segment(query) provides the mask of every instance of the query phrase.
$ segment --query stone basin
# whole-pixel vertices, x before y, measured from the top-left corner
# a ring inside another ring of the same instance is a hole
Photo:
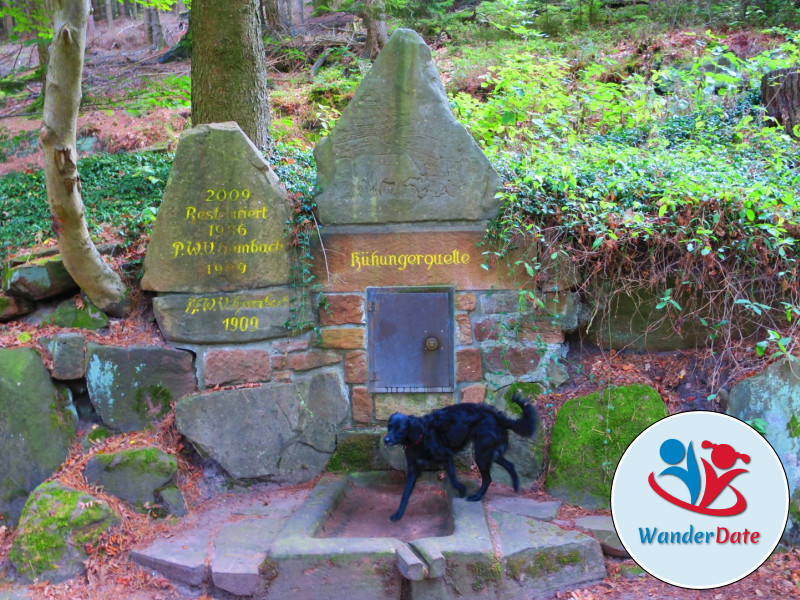
[[[417,485],[422,490],[418,504],[413,493],[407,513],[398,524],[387,520],[399,503],[404,474],[382,472],[323,477],[277,536],[261,568],[262,584],[259,599],[319,599],[321,589],[329,600],[407,599],[411,600],[489,598],[507,600],[524,597],[549,598],[556,591],[596,581],[606,576],[601,547],[592,537],[566,530],[524,514],[506,512],[485,502],[468,502],[455,496],[450,487],[430,473],[420,477]],[[373,489],[376,495],[375,507],[358,506]],[[429,500],[433,508],[422,509]],[[490,533],[489,519],[496,533]]]

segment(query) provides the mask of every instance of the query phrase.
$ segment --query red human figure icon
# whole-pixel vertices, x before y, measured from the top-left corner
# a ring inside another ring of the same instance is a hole
[[[701,459],[705,472],[705,489],[703,497],[699,505],[702,508],[708,507],[730,483],[737,476],[748,471],[744,469],[733,469],[718,476],[715,470],[705,459]],[[715,444],[706,440],[701,445],[703,449],[713,448],[711,455],[712,464],[720,469],[730,469],[739,458],[747,465],[750,461],[749,455],[736,452],[729,444]],[[730,486],[731,490],[736,494],[737,501],[728,514],[740,514],[746,507],[746,501],[738,490]]]

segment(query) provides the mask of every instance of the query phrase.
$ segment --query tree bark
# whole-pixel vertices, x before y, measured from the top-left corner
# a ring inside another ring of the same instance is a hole
[[[46,93],[40,137],[40,144],[44,158],[46,186],[53,228],[64,265],[78,285],[98,308],[114,316],[122,316],[130,311],[128,291],[119,276],[104,262],[91,240],[85,220],[77,162],[76,137],[78,111],[81,95],[81,80],[84,60],[86,28],[90,7],[89,0],[53,0],[54,32],[46,81]]]
[[[6,37],[10,37],[11,33],[14,28],[14,18],[8,14],[4,14],[3,21],[5,32]],[[2,6],[8,6],[9,0],[5,0],[2,4]]]
[[[795,137],[794,128],[800,124],[800,68],[795,67],[771,71],[762,76],[761,85],[762,104],[765,106],[768,116],[774,119],[783,126],[788,134]]]
[[[143,20],[145,28],[146,40],[151,45],[154,43],[153,32],[151,24],[151,12],[149,8],[144,8],[143,15]]]
[[[367,30],[365,46],[363,56],[368,59],[372,59],[376,58],[380,51],[385,45],[388,39],[387,27],[385,21],[385,7],[384,0],[365,0],[365,7],[364,18]]]
[[[270,120],[264,48],[259,26],[258,0],[229,0],[225,3],[214,0],[195,0],[192,4],[192,57],[191,68],[192,94],[192,123],[196,125],[215,122],[236,121],[258,148],[265,148],[269,141],[269,126]]]
[[[260,9],[261,7],[265,26],[268,32],[276,37],[280,38],[287,32],[286,19],[281,13],[279,4],[279,0],[260,0]]]
[[[113,9],[112,0],[105,0],[105,11],[107,26],[113,24],[114,17],[113,14]]]
[[[162,27],[160,21],[159,13],[157,8],[152,7],[147,9],[150,15],[148,20],[151,31],[151,35],[153,46],[159,49],[165,47],[166,45]]]

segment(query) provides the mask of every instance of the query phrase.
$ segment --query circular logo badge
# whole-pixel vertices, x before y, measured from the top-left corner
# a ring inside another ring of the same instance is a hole
[[[703,411],[676,414],[657,422],[641,433],[625,451],[616,469],[611,492],[612,517],[620,540],[633,559],[646,571],[662,581],[685,588],[706,589],[728,585],[750,574],[770,556],[781,538],[788,518],[789,492],[785,471],[775,451],[765,438],[745,423],[725,414]]]

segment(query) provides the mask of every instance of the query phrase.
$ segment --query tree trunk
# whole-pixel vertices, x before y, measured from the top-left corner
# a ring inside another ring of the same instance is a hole
[[[783,126],[788,134],[798,138],[793,129],[800,124],[800,68],[796,67],[773,70],[762,77],[761,86],[762,104],[766,107],[767,115]]]
[[[265,148],[269,141],[269,126],[270,120],[264,48],[260,32],[258,14],[258,0],[230,0],[224,3],[213,0],[194,0],[192,4],[192,59],[191,63],[192,99],[192,123],[196,125],[215,122],[236,121],[258,148]]]
[[[282,37],[287,32],[286,21],[280,10],[279,0],[260,0],[261,7],[265,25],[268,32],[278,38]]]
[[[146,38],[147,42],[151,45],[154,43],[153,32],[151,24],[151,12],[149,8],[144,8],[143,18],[145,29]]]
[[[385,21],[385,7],[384,0],[365,0],[365,7],[364,18],[367,30],[366,40],[363,57],[369,59],[374,59],[387,42],[388,38],[387,27]]]
[[[128,291],[118,275],[104,262],[91,240],[84,216],[80,179],[77,168],[76,133],[78,112],[81,95],[81,80],[84,60],[86,27],[90,7],[89,0],[53,0],[54,18],[53,38],[46,80],[46,93],[40,137],[40,144],[44,158],[47,193],[53,228],[64,265],[78,285],[98,308],[114,316],[121,316],[130,311]]]
[[[159,49],[166,46],[162,27],[160,21],[159,13],[157,8],[152,7],[147,9],[150,15],[149,18],[149,26],[152,32],[150,36],[154,47]]]
[[[112,0],[105,0],[105,12],[107,25],[110,26],[113,22],[114,18],[113,13],[113,9]]]
[[[3,21],[6,37],[10,37],[11,33],[14,28],[14,18],[8,14],[4,14]],[[8,6],[8,0],[3,2],[3,6]]]

